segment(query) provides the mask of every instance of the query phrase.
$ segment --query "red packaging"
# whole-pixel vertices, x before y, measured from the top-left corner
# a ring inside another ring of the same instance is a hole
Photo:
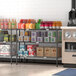
[[[49,29],[53,28],[52,27],[53,22],[49,22]]]
[[[33,45],[34,56],[36,53],[36,47],[38,47],[38,45]]]
[[[18,29],[25,29],[25,23],[18,23]]]
[[[4,29],[4,26],[2,21],[1,24],[1,29]]]
[[[20,23],[27,23],[28,20],[26,19],[22,19],[21,18]]]
[[[46,22],[45,24],[45,29],[48,29],[49,27],[49,26]]]
[[[29,50],[29,56],[34,56],[35,55],[34,51],[32,51],[30,52]]]
[[[43,23],[41,23],[40,28],[40,29],[44,29],[45,28],[45,24]]]
[[[6,22],[4,22],[4,29],[8,29],[8,23]]]
[[[32,51],[33,49],[33,45],[27,45],[27,49],[28,51]]]

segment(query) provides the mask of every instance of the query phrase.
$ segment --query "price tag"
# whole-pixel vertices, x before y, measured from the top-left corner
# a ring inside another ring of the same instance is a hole
[[[45,60],[47,57],[44,57]]]
[[[26,31],[29,31],[29,29],[26,29]]]
[[[36,44],[39,44],[39,42],[36,42]]]
[[[46,29],[46,31],[49,31],[49,29]]]

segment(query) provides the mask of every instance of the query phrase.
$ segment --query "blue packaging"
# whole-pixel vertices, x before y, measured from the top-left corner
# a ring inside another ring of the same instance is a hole
[[[25,45],[20,45],[20,50],[25,50]]]
[[[18,52],[18,56],[22,56],[22,51],[20,49]]]

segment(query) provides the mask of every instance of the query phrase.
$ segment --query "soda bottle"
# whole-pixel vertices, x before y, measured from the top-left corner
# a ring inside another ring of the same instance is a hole
[[[40,18],[36,24],[36,29],[40,29],[40,25],[42,20]]]
[[[6,18],[4,21],[4,29],[8,29],[8,22]]]
[[[8,29],[11,29],[12,28],[12,24],[9,18],[8,25]]]
[[[4,29],[4,19],[1,19],[1,29]]]
[[[16,18],[14,23],[15,23],[14,29],[18,28],[17,27],[17,23]]]
[[[13,18],[12,21],[12,29],[15,29],[15,22]]]

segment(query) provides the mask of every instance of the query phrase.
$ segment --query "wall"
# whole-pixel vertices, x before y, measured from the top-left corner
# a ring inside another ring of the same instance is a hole
[[[71,0],[0,0],[0,18],[15,18],[19,19],[24,18],[32,18],[36,19],[40,18],[44,20],[61,20],[63,23],[63,25],[66,25],[68,21],[68,12],[70,11],[71,7]]]

